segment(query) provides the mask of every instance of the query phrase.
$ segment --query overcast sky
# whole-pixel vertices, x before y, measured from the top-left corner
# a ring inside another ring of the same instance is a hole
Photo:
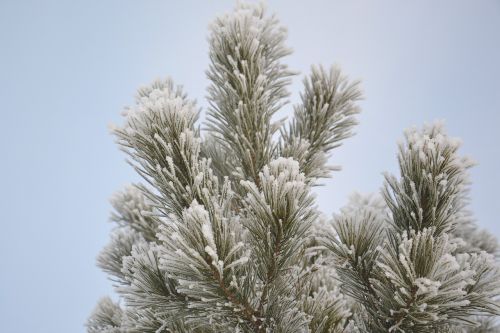
[[[0,147],[1,151],[0,232],[0,331],[8,333],[32,332],[43,333],[84,332],[83,324],[100,296],[112,293],[111,284],[95,266],[95,257],[108,240],[111,225],[107,222],[110,209],[108,197],[128,182],[138,180],[114,144],[106,125],[120,122],[120,112],[125,105],[132,103],[136,88],[158,77],[170,76],[204,107],[207,60],[207,26],[216,15],[231,10],[234,1],[179,1],[127,0],[44,1],[0,0]],[[352,79],[362,79],[365,98],[356,136],[335,152],[331,161],[344,167],[318,191],[318,201],[323,211],[330,214],[344,204],[352,191],[371,192],[381,188],[383,171],[396,172],[396,143],[405,128],[436,119],[445,119],[450,134],[464,140],[462,152],[472,157],[479,163],[472,173],[472,206],[480,224],[500,236],[498,217],[500,181],[500,1],[399,1],[269,1],[268,6],[289,29],[289,45],[296,51],[286,59],[291,68],[307,74],[311,64],[339,64]],[[302,79],[301,74],[294,79],[291,101],[297,103]]]

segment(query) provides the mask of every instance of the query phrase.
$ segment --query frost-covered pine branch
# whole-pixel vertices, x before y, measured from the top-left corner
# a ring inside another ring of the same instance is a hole
[[[113,196],[111,221],[115,224],[109,243],[98,256],[98,265],[113,281],[119,302],[103,297],[86,323],[89,333],[235,332],[278,333],[417,332],[496,332],[498,328],[495,318],[499,313],[500,276],[496,259],[498,246],[494,237],[478,229],[467,206],[469,182],[467,172],[472,164],[458,154],[459,142],[448,137],[440,124],[409,130],[399,152],[400,177],[388,176],[381,195],[353,195],[349,202],[333,220],[326,219],[318,210],[311,189],[334,169],[328,161],[332,151],[352,134],[361,95],[357,82],[350,82],[335,66],[329,71],[318,65],[304,81],[304,91],[289,124],[273,117],[286,102],[292,72],[281,61],[291,50],[285,45],[286,31],[274,16],[268,16],[262,5],[239,4],[233,12],[217,19],[211,27],[207,122],[202,133],[197,122],[200,110],[171,79],[157,80],[138,91],[135,104],[124,112],[124,124],[113,129],[118,145],[127,155],[130,163],[143,179],[143,183],[129,186]]]
[[[370,203],[359,209],[348,209],[336,219],[334,231],[326,240],[326,245],[334,254],[345,293],[354,298],[364,305],[365,325],[370,332],[444,332],[469,325],[474,326],[477,319],[473,315],[488,316],[498,314],[500,309],[497,298],[500,291],[499,268],[493,255],[481,249],[464,251],[466,241],[455,236],[465,222],[470,227],[466,210],[468,183],[467,169],[471,166],[469,160],[458,156],[459,142],[447,136],[441,123],[406,131],[406,143],[400,145],[399,159],[401,178],[388,175],[383,193],[387,207],[374,208]]]
[[[330,172],[339,168],[327,165],[330,151],[340,146],[342,140],[352,135],[351,129],[357,123],[355,117],[360,110],[356,103],[361,97],[361,93],[358,87],[358,82],[350,82],[340,71],[339,67],[332,67],[328,72],[322,67],[312,67],[312,74],[304,80],[304,91],[301,96],[303,102],[295,106],[294,118],[287,129],[282,129],[282,138],[280,153],[284,156],[290,156],[301,162],[302,170],[308,178],[312,180],[329,177]]]
[[[211,83],[208,89],[210,106],[208,110],[208,128],[218,140],[218,143],[224,147],[228,154],[238,156],[233,161],[233,172],[242,179],[252,179],[257,182],[259,171],[275,156],[276,145],[271,138],[279,128],[281,123],[272,121],[272,116],[286,103],[285,98],[289,95],[286,88],[290,83],[290,76],[294,74],[280,60],[292,51],[285,46],[286,31],[274,16],[266,16],[263,5],[255,5],[240,4],[233,13],[224,15],[216,19],[211,28],[210,43],[210,65],[207,75]]]

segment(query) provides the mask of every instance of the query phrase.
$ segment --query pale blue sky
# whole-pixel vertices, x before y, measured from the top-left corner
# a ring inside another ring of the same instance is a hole
[[[0,147],[2,155],[0,167],[1,190],[0,273],[0,331],[8,333],[32,332],[43,333],[84,332],[83,324],[98,298],[112,292],[111,284],[95,266],[95,256],[108,240],[110,227],[108,220],[110,195],[126,183],[137,179],[108,134],[107,124],[118,121],[122,107],[132,102],[136,87],[169,74],[204,106],[205,70],[207,66],[207,26],[214,16],[233,8],[233,1],[180,1],[126,0],[47,1],[0,0]],[[435,119],[445,119],[450,133],[464,140],[463,152],[480,162],[473,172],[472,205],[480,224],[500,235],[498,220],[500,181],[500,5],[500,1],[394,1],[269,1],[269,6],[289,29],[289,45],[296,51],[287,60],[292,68],[307,74],[310,64],[339,64],[350,77],[362,79],[365,96],[358,134],[339,149],[332,160],[344,169],[318,191],[320,207],[329,214],[345,203],[348,194],[354,190],[368,192],[377,190],[382,183],[382,171],[396,171],[396,144],[404,128]],[[297,101],[301,77],[294,79],[292,101]]]

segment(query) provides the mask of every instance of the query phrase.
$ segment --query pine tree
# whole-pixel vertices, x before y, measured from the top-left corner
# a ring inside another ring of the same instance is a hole
[[[114,209],[111,219],[116,225],[109,244],[98,257],[98,266],[110,275],[121,301],[117,304],[107,297],[100,301],[87,323],[88,333],[155,332],[441,332],[499,332],[494,317],[499,314],[500,274],[497,262],[497,243],[493,236],[478,229],[468,209],[468,170],[473,164],[458,154],[460,142],[448,136],[440,123],[409,130],[399,148],[400,177],[387,175],[380,195],[353,195],[348,205],[330,221],[317,210],[311,188],[336,169],[328,164],[332,151],[353,133],[361,94],[358,83],[350,81],[336,68],[313,67],[310,75],[304,79],[304,89],[291,122],[274,121],[273,116],[287,102],[289,81],[294,74],[280,61],[291,52],[285,45],[286,31],[273,16],[268,16],[261,5],[239,4],[234,12],[217,18],[211,28],[207,122],[202,133],[197,125],[200,109],[169,79],[156,81],[138,91],[135,105],[126,110],[124,125],[113,129],[117,142],[145,183],[132,185],[115,195],[111,201]]]

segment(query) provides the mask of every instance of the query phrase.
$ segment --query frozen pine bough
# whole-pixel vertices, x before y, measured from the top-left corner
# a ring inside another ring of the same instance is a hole
[[[113,130],[119,144],[145,182],[128,187],[114,196],[112,221],[116,223],[110,242],[98,256],[98,264],[112,279],[120,301],[102,298],[87,322],[88,333],[160,332],[274,332],[278,333],[311,332],[437,332],[500,332],[495,322],[499,311],[500,278],[495,237],[477,228],[468,207],[468,170],[473,164],[458,154],[460,143],[449,137],[440,123],[406,131],[398,156],[400,175],[387,175],[382,194],[369,196],[353,195],[348,205],[328,221],[317,210],[311,188],[336,169],[328,164],[330,153],[352,134],[361,94],[357,83],[349,81],[336,67],[328,70],[316,66],[305,79],[301,103],[295,106],[291,122],[275,121],[273,116],[286,102],[292,72],[280,60],[291,52],[285,45],[286,32],[273,15],[269,17],[261,6],[239,4],[234,12],[216,19],[211,28],[207,122],[203,134],[197,124],[199,110],[193,101],[169,79],[154,82],[138,92],[135,105],[126,110],[124,124]]]

